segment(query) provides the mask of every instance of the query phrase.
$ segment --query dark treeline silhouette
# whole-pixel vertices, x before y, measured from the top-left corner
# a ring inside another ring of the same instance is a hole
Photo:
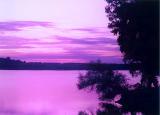
[[[91,69],[91,67],[89,63],[50,63],[34,62],[28,62],[17,60],[12,59],[9,57],[5,58],[0,58],[0,69],[7,70],[87,70]],[[106,68],[110,68],[116,70],[128,70],[129,68],[129,66],[128,65],[120,64],[105,64],[103,65],[104,69]],[[94,66],[94,63],[93,64]]]
[[[109,68],[105,70],[101,64],[102,63],[96,63],[94,69],[90,70],[85,74],[79,76],[79,81],[77,85],[79,89],[87,88],[96,91],[99,96],[100,103],[100,107],[97,111],[96,115],[121,115],[130,111],[133,115],[137,112],[141,112],[145,115],[159,115],[159,85],[158,81],[159,73],[159,0],[106,0],[107,4],[106,10],[105,10],[110,21],[108,26],[117,37],[117,41],[120,47],[120,51],[122,52],[123,56],[123,61],[130,66],[129,68],[132,75],[137,74],[141,74],[141,83],[133,85],[127,84],[125,77],[121,74],[114,71]],[[133,67],[134,64],[138,65],[138,68]]]

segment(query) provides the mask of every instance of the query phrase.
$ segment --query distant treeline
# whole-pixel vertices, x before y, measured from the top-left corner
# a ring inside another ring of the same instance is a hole
[[[86,70],[93,69],[93,65],[94,66],[96,65],[93,63],[51,63],[35,62],[25,62],[25,61],[10,59],[12,58],[9,57],[5,58],[0,58],[0,69],[3,70]],[[122,70],[128,70],[130,66],[125,64],[109,64],[103,63],[103,68],[100,69],[105,69]]]

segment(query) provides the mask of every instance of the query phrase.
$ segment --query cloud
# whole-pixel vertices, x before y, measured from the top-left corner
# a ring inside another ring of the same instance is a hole
[[[79,39],[75,38],[60,36],[55,36],[56,38],[57,39],[64,42],[65,43],[81,44],[94,45],[101,44],[105,44],[109,43],[114,45],[117,44],[115,39],[109,38],[99,37],[87,38],[89,37],[77,38]]]
[[[122,57],[118,56],[120,57],[114,56],[109,56],[105,57],[93,55],[87,55],[89,54],[84,55],[80,54],[76,55],[78,54],[74,54],[74,56],[65,55],[55,54],[51,54],[47,55],[41,54],[37,55],[39,54],[28,54],[25,56],[21,55],[17,56],[18,55],[13,55],[12,58],[17,59],[18,59],[29,62],[47,62],[51,63],[54,62],[71,63],[69,62],[78,63],[87,63],[92,61],[101,60],[102,62],[109,63],[122,63]],[[1,57],[5,57],[7,56],[3,56]],[[80,55],[82,56],[79,56]]]
[[[13,46],[4,45],[0,45],[0,49],[13,49],[26,48],[32,48],[34,47],[27,46],[23,46],[21,45],[22,46],[13,45],[15,46],[11,45]]]
[[[1,56],[7,55],[17,59],[27,60],[34,61],[50,61],[55,62],[53,61],[59,62],[57,61],[64,62],[78,62],[76,61],[83,62],[87,62],[100,59],[105,62],[109,62],[113,61],[116,62],[120,62],[121,56],[118,45],[116,43],[115,39],[99,37],[91,38],[81,38],[81,39],[65,37],[63,36],[53,36],[48,39],[52,39],[53,41],[48,42],[42,41],[39,39],[34,38],[30,39],[21,37],[5,36],[0,36],[0,48]],[[54,42],[53,38],[54,40],[55,38],[56,42]]]
[[[1,47],[6,46],[12,47],[13,46],[17,47],[20,46],[28,44],[36,43],[40,42],[38,40],[33,38],[34,39],[29,39],[20,37],[8,36],[0,36],[0,43]]]
[[[99,27],[95,28],[74,28],[69,30],[74,31],[82,31],[92,33],[101,33],[105,31],[101,31],[101,28],[97,28]]]
[[[47,47],[63,47],[68,49],[69,48],[78,48],[83,49],[84,47],[84,51],[87,47],[93,49],[110,50],[115,49],[113,50],[118,50],[119,47],[118,46],[115,40],[110,38],[104,38],[100,37],[94,38],[81,38],[81,39],[65,37],[61,36],[53,36],[49,38],[31,38],[28,39],[28,38],[9,36],[0,36],[0,45],[2,45],[1,47],[5,45],[10,47],[15,46],[32,46]],[[94,47],[95,46],[97,47]]]
[[[35,21],[9,21],[5,22],[0,22],[0,31],[20,31],[23,29],[21,28],[28,27],[39,26],[44,27],[48,27],[52,25],[51,22],[47,22]]]
[[[57,62],[88,62],[100,59],[101,60],[104,62],[106,62],[113,63],[111,62],[119,63],[121,62],[121,58],[122,59],[119,51],[113,49],[108,51],[109,50],[104,50],[96,48],[94,50],[93,48],[88,46],[88,47],[81,48],[75,47],[76,48],[71,47],[65,48],[65,52],[55,52],[54,54],[54,47],[52,48],[50,48],[50,52],[49,53],[40,51],[42,52],[30,53],[22,53],[19,55],[13,55],[14,58],[21,59],[29,61],[34,61]],[[62,46],[66,45],[64,44],[60,45]]]
[[[106,36],[105,29],[104,27],[98,27],[68,28],[60,28],[57,26],[51,25],[53,24],[49,22],[31,21],[11,21],[9,22],[0,22],[0,31],[4,32],[6,34],[1,34],[0,37],[0,56],[4,57],[5,56],[9,56],[18,59],[20,59],[28,61],[32,61],[59,62],[57,61],[64,62],[87,62],[96,60],[100,59],[105,62],[121,62],[121,55],[119,51],[119,47],[115,39],[109,36]]]
[[[82,28],[74,28],[67,30],[69,31],[79,33],[87,33],[91,35],[101,36],[105,37],[103,36],[106,36],[110,38],[114,39],[117,37],[113,35],[113,32],[112,34],[110,29],[105,29],[108,27],[84,27]]]

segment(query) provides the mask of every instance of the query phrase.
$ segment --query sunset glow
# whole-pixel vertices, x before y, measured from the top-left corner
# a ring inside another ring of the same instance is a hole
[[[160,115],[158,110],[159,104],[157,100],[159,99],[160,79],[158,61],[159,63],[159,26],[159,0],[0,0],[0,115],[133,115]]]
[[[94,2],[91,0],[80,0],[82,1],[71,0],[14,0],[11,2],[9,0],[1,1],[0,2],[0,57],[11,57],[15,59],[19,59],[27,61],[32,61],[55,62],[76,62],[78,61],[83,62],[87,62],[94,61],[100,59],[105,62],[121,63],[121,55],[119,51],[119,48],[116,42],[115,36],[111,33],[107,26],[108,21],[105,13],[105,9],[106,3],[102,0],[95,0]]]

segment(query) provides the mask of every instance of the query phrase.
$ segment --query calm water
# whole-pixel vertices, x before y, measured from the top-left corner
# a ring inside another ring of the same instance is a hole
[[[97,100],[96,94],[78,90],[76,86],[77,80],[78,74],[79,76],[80,71],[5,71],[1,70],[0,73],[0,115],[43,115],[77,115],[78,111],[83,110],[95,111],[96,110],[98,101]]]
[[[78,80],[78,76],[80,72],[84,74],[84,71],[27,71],[5,70],[0,70],[0,115],[77,115],[78,111],[82,110],[95,111],[98,106],[98,102],[96,94],[92,92],[82,91],[77,89],[76,84]],[[137,82],[137,79],[132,79],[131,81],[129,77],[128,76],[128,81],[131,83]],[[127,71],[123,73],[128,75]]]

